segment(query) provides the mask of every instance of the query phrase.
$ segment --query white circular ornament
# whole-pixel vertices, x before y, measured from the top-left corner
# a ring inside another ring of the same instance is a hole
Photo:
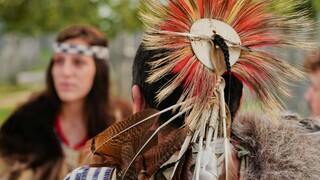
[[[228,45],[230,61],[230,65],[232,66],[239,58],[240,57],[241,49],[237,47],[232,47],[231,45],[233,44],[228,43],[228,41],[233,43],[234,44],[241,44],[241,40],[239,36],[235,30],[229,25],[221,21],[213,19],[204,18],[194,22],[192,26],[191,27],[190,33],[193,34],[203,36],[208,36],[210,37],[214,35],[214,32],[219,35],[226,40],[227,45]],[[192,39],[191,44],[193,51],[198,59],[207,67],[212,70],[214,70],[214,68],[212,64],[212,61],[216,61],[219,59],[215,58],[218,56],[212,57],[217,59],[215,59],[211,60],[210,51],[212,47],[208,41],[209,40],[200,39],[202,40],[193,40]]]

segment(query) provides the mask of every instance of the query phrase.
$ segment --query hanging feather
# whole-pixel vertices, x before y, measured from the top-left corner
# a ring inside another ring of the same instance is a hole
[[[136,144],[140,144],[140,139],[149,129],[155,122],[159,117],[159,115],[151,118],[147,121],[140,123],[139,122],[144,119],[148,118],[159,111],[152,109],[148,109],[129,117],[126,119],[115,124],[87,142],[84,148],[84,154],[87,156],[81,159],[84,159],[82,164],[89,164],[93,166],[101,166],[106,165],[113,166],[121,164],[121,165],[126,166],[126,162],[129,162],[133,157],[132,156],[137,150]],[[132,126],[132,128],[128,128]],[[138,125],[135,124],[139,123]]]
[[[187,130],[186,128],[183,128],[179,129],[173,129],[171,133],[164,137],[163,142],[157,146],[154,147],[147,151],[144,155],[146,168],[146,172],[151,176],[152,175],[167,161],[168,161],[171,156],[180,149],[185,137]]]
[[[137,178],[137,174],[142,170],[141,157],[146,151],[153,147],[153,151],[158,148],[158,153],[162,154],[168,150],[168,144],[170,144],[169,149],[173,148],[173,152],[177,149],[179,149],[179,145],[175,146],[172,146],[172,138],[165,138],[167,143],[160,143],[158,146],[157,138],[158,140],[157,134],[162,128],[158,128],[156,132],[151,128],[158,119],[161,114],[179,107],[185,104],[183,101],[182,103],[176,104],[161,111],[153,109],[147,109],[141,112],[135,114],[115,124],[88,141],[85,146],[83,151],[81,160],[83,165],[117,167],[117,175],[123,179]],[[185,137],[185,129],[181,129],[173,132],[171,136],[176,143]],[[181,112],[168,121],[167,124],[186,112]],[[151,154],[153,158],[158,158],[157,153],[149,153],[149,159],[152,159]],[[173,154],[170,154],[166,157],[170,157]],[[162,127],[166,127],[165,123]]]
[[[138,151],[135,154],[134,152],[134,156],[128,164],[123,172],[122,179],[125,179],[127,176],[127,172],[133,167],[131,167],[134,163],[140,154],[142,154],[142,152],[149,143],[157,134],[158,133],[170,123],[175,120],[179,117],[184,114],[191,109],[190,108],[190,107],[183,111],[178,113],[172,117],[156,129],[152,134],[147,140],[143,142],[142,146],[140,146]],[[185,136],[181,136],[182,138]],[[164,150],[163,147],[162,150]],[[163,134],[162,132],[161,134]],[[181,133],[180,135],[182,135]]]

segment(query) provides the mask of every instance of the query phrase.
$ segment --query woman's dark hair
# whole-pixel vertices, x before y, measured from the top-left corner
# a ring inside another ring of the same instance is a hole
[[[106,60],[102,59],[98,59],[94,57],[96,72],[92,88],[89,93],[86,99],[86,103],[84,109],[85,119],[87,120],[86,125],[88,132],[89,139],[93,137],[115,122],[115,118],[111,116],[111,113],[109,109],[109,69]],[[103,33],[91,26],[72,26],[58,33],[56,41],[60,43],[71,39],[80,38],[84,41],[91,45],[102,46],[107,47],[108,43]],[[53,78],[51,73],[53,65],[53,61],[51,61],[47,69],[46,76],[46,86],[47,88],[45,94],[49,97],[57,111],[59,111],[62,102],[60,100],[58,96],[53,82]]]
[[[170,95],[159,104],[157,103],[155,98],[158,91],[161,87],[167,83],[169,79],[171,79],[174,75],[170,74],[163,77],[156,82],[150,84],[145,82],[148,76],[148,72],[150,71],[150,67],[149,63],[156,60],[171,52],[165,49],[149,50],[144,49],[142,44],[138,49],[134,60],[133,67],[133,84],[139,85],[141,92],[145,98],[148,105],[152,108],[160,110],[164,109],[172,105],[176,104],[181,95],[183,91],[181,86],[177,87]],[[239,107],[242,95],[243,83],[233,75],[227,74],[223,76],[226,82],[225,94],[225,98],[231,113],[231,115],[233,118]],[[169,113],[167,113],[162,116],[164,120],[169,119],[172,115]],[[230,104],[228,104],[229,94],[230,91]],[[231,83],[231,86],[228,85]]]

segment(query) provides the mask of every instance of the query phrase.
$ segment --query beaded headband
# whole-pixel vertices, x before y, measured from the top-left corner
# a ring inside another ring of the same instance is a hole
[[[101,46],[90,46],[77,44],[63,43],[57,43],[57,42],[53,44],[53,52],[56,53],[69,53],[67,54],[90,56],[95,57],[99,59],[103,59],[108,60],[109,58],[109,52],[108,48]]]

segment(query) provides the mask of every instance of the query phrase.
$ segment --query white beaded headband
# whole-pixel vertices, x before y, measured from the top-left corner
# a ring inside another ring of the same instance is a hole
[[[78,44],[62,43],[57,43],[57,42],[53,44],[53,52],[56,53],[62,53],[75,54],[89,56],[96,57],[96,58],[108,60],[109,58],[109,52],[108,48],[101,46],[91,46]]]

